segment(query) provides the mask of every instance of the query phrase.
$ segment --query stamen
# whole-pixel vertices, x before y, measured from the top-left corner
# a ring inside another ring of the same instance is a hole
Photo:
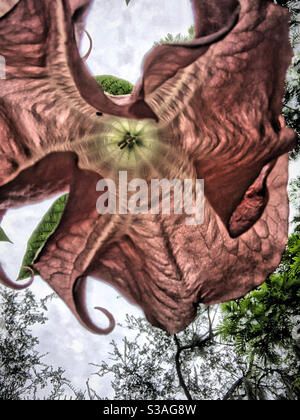
[[[126,134],[124,138],[119,142],[118,141],[118,145],[122,151],[127,145],[130,148],[128,149],[132,149],[137,140],[136,137],[129,135],[131,134]]]

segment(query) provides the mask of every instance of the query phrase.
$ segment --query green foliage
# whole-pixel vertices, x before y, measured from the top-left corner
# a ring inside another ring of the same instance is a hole
[[[197,400],[230,399],[297,399],[298,392],[297,387],[298,382],[297,367],[292,359],[280,360],[275,366],[244,358],[236,352],[236,348],[228,341],[217,342],[219,335],[215,324],[222,323],[220,316],[220,305],[213,308],[201,308],[198,319],[182,333],[172,336],[152,326],[143,318],[127,317],[126,322],[127,332],[122,344],[111,341],[112,350],[108,361],[104,361],[99,364],[93,363],[98,369],[95,374],[101,378],[107,375],[113,375],[112,386],[114,393],[113,399],[131,399],[155,400],[168,399],[175,400],[184,398]],[[236,302],[232,302],[231,306],[235,312],[239,306]],[[242,304],[243,311],[246,312],[246,306]],[[262,315],[258,307],[257,314]],[[92,390],[94,396],[98,395]]]
[[[3,229],[0,226],[0,242],[8,242],[12,243],[5,233]]]
[[[18,280],[22,280],[28,278],[31,274],[28,269],[22,268],[27,266],[32,267],[33,264],[37,256],[40,251],[44,246],[50,236],[56,229],[60,221],[65,207],[68,199],[68,194],[65,194],[57,199],[53,204],[44,216],[39,224],[32,234],[28,242],[26,251],[23,259],[21,268],[18,276]]]
[[[289,196],[290,200],[292,203],[296,208],[300,206],[300,176],[299,174],[296,178],[291,181],[289,186],[290,188],[289,192]],[[300,208],[299,211],[300,213]]]
[[[288,281],[284,276],[272,275],[267,282],[262,285],[260,289],[253,292],[246,297],[235,302],[231,302],[221,305],[225,315],[222,324],[219,328],[219,332],[223,340],[227,340],[234,342],[238,354],[247,356],[251,358],[254,355],[260,358],[268,359],[275,364],[279,361],[278,345],[284,348],[292,344],[292,331],[294,324],[292,321],[292,315],[299,313],[299,291],[298,293],[300,281],[296,279]]]
[[[47,298],[39,302],[35,299],[32,293],[28,289],[24,292],[17,293],[4,288],[0,288],[0,388],[0,400],[38,399],[42,392],[44,398],[49,399],[60,399],[64,394],[64,385],[68,385],[68,381],[63,377],[64,371],[60,368],[55,369],[42,361],[44,355],[40,355],[37,351],[38,339],[31,334],[31,327],[36,325],[46,323],[46,318],[44,312],[46,308],[45,305]]]
[[[152,326],[143,318],[136,318],[132,316],[127,316],[125,327],[128,329],[121,345],[112,340],[111,345],[110,360],[92,364],[98,368],[95,374],[101,378],[107,375],[113,375],[112,386],[114,393],[113,399],[148,400],[173,400],[187,398],[192,398],[200,400],[222,398],[227,383],[239,373],[243,375],[236,363],[237,359],[231,348],[214,342],[213,325],[217,318],[216,313],[218,307],[211,308],[201,307],[197,320],[184,331],[174,336]],[[188,393],[184,392],[184,387],[188,389]],[[183,377],[183,381],[179,379],[179,375]]]
[[[300,245],[300,233],[295,232],[289,236],[288,241],[287,248],[283,256],[281,263],[278,268],[278,273],[290,279],[293,283],[294,279],[300,281],[299,270]]]
[[[130,82],[123,79],[118,78],[114,76],[106,75],[103,75],[99,76],[95,76],[96,80],[100,84],[104,91],[110,94],[115,95],[122,95],[129,94],[133,91],[133,86]]]
[[[126,2],[127,7],[128,5],[130,1],[131,0],[125,0]]]
[[[157,42],[154,43],[153,47],[155,47],[161,45],[172,43],[178,43],[187,42],[193,39],[194,37],[194,27],[192,24],[188,30],[188,35],[183,35],[180,33],[179,33],[175,36],[169,33],[167,35],[165,38],[161,39]]]
[[[300,75],[299,71],[300,67],[300,52],[293,57],[292,64],[288,72],[286,82],[286,87],[284,100],[283,107],[283,114],[285,118],[287,125],[293,129],[297,134],[296,146],[295,147],[291,154],[292,159],[296,159],[299,155],[300,149]]]
[[[299,290],[300,282],[300,234],[292,234],[289,238],[287,249],[277,272],[269,277],[267,281],[259,288],[253,291],[243,298],[236,301],[226,303],[222,305],[224,317],[221,325],[218,330],[222,339],[232,341],[237,349],[238,354],[250,357],[259,357],[274,363],[280,359],[280,355],[279,348],[285,349],[289,346],[293,346],[292,330],[295,326],[295,317],[300,315],[299,300],[300,294]]]
[[[298,213],[294,218],[292,222],[296,225],[295,228],[295,232],[296,232],[300,233],[300,213]]]
[[[292,220],[292,224],[295,225],[294,231],[298,233],[300,233],[300,176],[298,176],[298,177],[290,181],[289,187],[289,198],[292,204],[295,206],[296,210],[296,214]]]
[[[109,363],[102,361],[100,365],[93,364],[99,368],[97,375],[102,377],[113,372],[114,376],[112,384],[115,394],[113,399],[139,399],[143,400],[160,399],[168,398],[171,394],[174,382],[176,381],[175,372],[166,372],[162,363],[166,355],[171,358],[173,349],[172,338],[159,329],[151,329],[152,334],[149,335],[149,324],[144,318],[137,318],[127,316],[126,324],[129,330],[137,332],[134,340],[130,341],[126,336],[120,346],[114,341],[111,342],[112,350]]]

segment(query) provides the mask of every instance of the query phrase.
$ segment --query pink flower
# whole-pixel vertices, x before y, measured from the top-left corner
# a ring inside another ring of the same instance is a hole
[[[30,203],[69,189],[69,200],[59,225],[37,257],[34,267],[66,303],[84,326],[97,333],[109,333],[114,325],[113,317],[103,308],[110,321],[108,329],[96,326],[87,314],[84,297],[86,277],[90,275],[110,283],[131,301],[142,307],[148,320],[154,325],[173,333],[183,330],[196,317],[198,303],[212,304],[240,297],[263,282],[279,263],[286,244],[288,228],[288,205],[286,187],[288,176],[288,151],[293,148],[294,132],[285,126],[281,113],[285,74],[292,56],[288,33],[288,12],[266,0],[193,0],[195,19],[195,39],[189,43],[158,46],[151,51],[144,60],[142,77],[131,95],[119,98],[104,93],[81,60],[76,43],[81,37],[90,0],[3,0],[0,7],[0,54],[6,59],[6,80],[0,80],[0,217],[7,209]],[[132,177],[141,175],[148,182],[153,178],[204,178],[205,190],[204,222],[198,226],[186,226],[183,215],[99,214],[95,208],[99,194],[95,187],[100,178],[115,177],[119,169],[129,171]],[[136,133],[119,130],[119,137],[112,136],[112,125],[126,123],[151,125],[151,147],[141,151],[132,139]],[[8,279],[2,269],[0,275],[1,282],[11,287],[23,287]],[[131,153],[138,157],[133,162]],[[106,139],[113,138],[112,145]]]

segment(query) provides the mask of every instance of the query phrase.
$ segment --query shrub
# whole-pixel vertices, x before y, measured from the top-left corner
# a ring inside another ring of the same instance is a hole
[[[131,93],[133,89],[133,85],[129,82],[123,79],[118,78],[114,76],[106,75],[102,75],[100,76],[95,76],[96,80],[100,84],[104,91],[110,94],[115,95],[122,95],[129,94]]]

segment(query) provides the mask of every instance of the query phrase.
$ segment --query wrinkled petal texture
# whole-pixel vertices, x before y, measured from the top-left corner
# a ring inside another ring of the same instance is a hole
[[[131,301],[140,306],[151,323],[171,333],[183,330],[196,317],[198,303],[210,305],[240,297],[261,284],[278,265],[286,244],[288,229],[288,204],[286,188],[288,177],[288,152],[293,147],[294,133],[285,126],[281,113],[285,76],[292,54],[288,36],[288,12],[266,0],[222,0],[192,1],[195,18],[195,39],[189,43],[159,46],[150,51],[143,62],[143,74],[131,95],[117,98],[105,94],[91,75],[79,56],[78,48],[90,4],[89,0],[47,0],[42,4],[36,0],[5,0],[0,9],[0,52],[7,60],[7,79],[0,81],[0,218],[10,208],[37,201],[62,191],[70,190],[69,199],[60,224],[39,254],[34,267],[65,302],[81,323],[95,333],[106,334],[114,328],[114,320],[107,310],[99,307],[109,320],[109,326],[101,328],[94,323],[87,311],[85,296],[87,277],[94,276],[114,286]],[[167,153],[157,157],[157,161],[148,162],[148,178],[204,178],[205,198],[203,224],[196,226],[186,226],[185,215],[97,214],[96,203],[100,195],[95,186],[104,175],[104,162],[88,156],[105,124],[101,122],[110,116],[133,119],[150,119],[156,123]],[[10,287],[16,287],[0,269],[0,282]],[[96,116],[96,111],[103,112],[103,120]]]

